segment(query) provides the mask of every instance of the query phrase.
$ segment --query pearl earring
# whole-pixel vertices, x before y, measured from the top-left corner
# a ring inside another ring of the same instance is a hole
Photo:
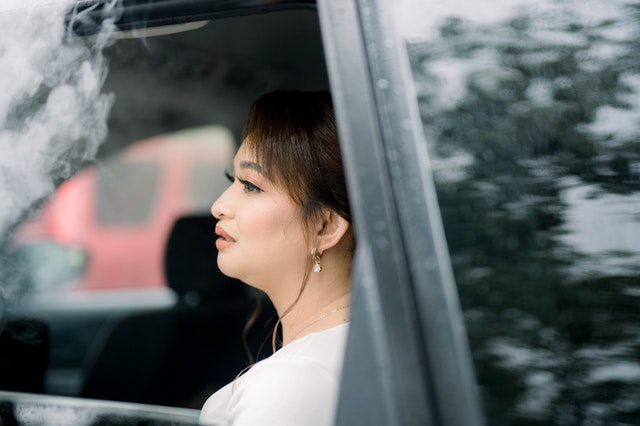
[[[315,247],[311,250],[311,256],[314,263],[313,270],[313,272],[317,273],[321,272],[322,268],[321,263],[322,253],[317,253],[317,251]]]

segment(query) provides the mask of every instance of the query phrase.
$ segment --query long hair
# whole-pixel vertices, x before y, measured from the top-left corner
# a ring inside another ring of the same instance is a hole
[[[333,210],[352,225],[352,220],[331,97],[328,91],[303,92],[279,90],[262,95],[254,101],[249,110],[247,119],[242,133],[243,145],[255,156],[256,160],[264,170],[267,178],[275,185],[286,192],[289,196],[301,209],[302,223],[308,237],[313,223],[319,220],[324,209]],[[295,306],[306,286],[311,272],[313,262],[310,256],[297,298],[281,315],[274,329],[272,344],[274,351],[276,347],[276,332],[281,320]],[[355,244],[353,232],[347,234],[350,239],[351,255],[353,255]],[[307,240],[309,247],[313,242]]]

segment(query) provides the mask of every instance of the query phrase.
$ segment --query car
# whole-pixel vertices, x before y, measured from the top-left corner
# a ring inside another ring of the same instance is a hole
[[[33,286],[42,293],[51,293],[71,285],[75,289],[89,290],[127,288],[156,288],[164,286],[163,267],[164,242],[176,219],[189,213],[201,213],[209,211],[211,195],[220,195],[227,184],[220,177],[229,165],[234,151],[233,137],[228,130],[211,125],[176,133],[157,136],[134,144],[96,166],[86,168],[61,184],[55,193],[38,212],[38,216],[24,223],[16,230],[15,243],[23,249],[33,276]],[[66,257],[69,265],[60,269],[59,257]],[[48,259],[53,259],[55,268],[46,263]],[[63,252],[60,256],[51,253],[56,250]],[[78,275],[76,280],[70,279],[68,275]]]
[[[640,215],[640,65],[637,54],[639,5],[623,0],[609,2],[457,0],[452,2],[396,0],[72,1],[41,1],[30,3],[6,2],[0,9],[0,17],[11,17],[0,40],[0,57],[7,89],[0,103],[0,195],[5,199],[0,214],[2,301],[3,332],[0,344],[12,345],[11,374],[0,375],[3,417],[25,423],[60,409],[76,424],[99,421],[141,424],[146,420],[195,424],[204,398],[242,369],[240,329],[205,344],[218,323],[241,325],[260,295],[233,285],[210,270],[183,266],[185,257],[211,266],[212,242],[195,238],[207,224],[206,202],[171,217],[176,224],[151,246],[163,245],[164,281],[147,286],[148,271],[117,285],[81,286],[107,236],[95,234],[95,250],[83,246],[92,231],[83,228],[72,246],[30,212],[64,197],[66,189],[128,152],[175,137],[176,132],[214,125],[237,140],[248,105],[257,95],[276,88],[332,91],[358,240],[353,273],[354,295],[336,425],[567,425],[634,424],[640,415]],[[86,211],[99,191],[79,192],[67,211]],[[12,46],[33,33],[42,35],[22,50]],[[264,339],[262,328],[249,341],[253,354]],[[119,185],[142,200],[151,190]],[[220,369],[195,376],[215,357]],[[66,266],[42,268],[44,259],[60,259]],[[211,279],[204,288],[194,283],[202,276]],[[111,206],[117,214],[132,200]],[[40,68],[49,71],[47,79],[37,79]],[[260,324],[274,315],[267,308]]]

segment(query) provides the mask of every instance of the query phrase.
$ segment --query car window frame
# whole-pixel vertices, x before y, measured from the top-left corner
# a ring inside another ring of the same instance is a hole
[[[24,417],[29,418],[28,424],[46,419],[44,424],[60,424],[73,418],[86,420],[92,418],[99,419],[108,424],[139,424],[176,425],[189,426],[199,424],[199,410],[184,408],[141,404],[126,402],[99,400],[94,400],[83,398],[41,394],[35,394],[0,390],[0,423],[4,420],[8,422],[19,421]]]
[[[429,161],[406,49],[393,26],[393,0],[318,0],[318,6],[326,58],[355,223],[358,247],[353,273],[354,297],[351,326],[345,357],[337,425],[363,423],[370,424],[478,425],[483,423],[470,355],[431,172],[427,167]]]

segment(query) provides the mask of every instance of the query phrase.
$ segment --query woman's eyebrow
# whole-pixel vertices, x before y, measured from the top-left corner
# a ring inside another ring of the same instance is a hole
[[[239,166],[240,168],[249,169],[253,170],[263,175],[265,174],[263,168],[258,164],[254,162],[248,161],[240,161]]]

